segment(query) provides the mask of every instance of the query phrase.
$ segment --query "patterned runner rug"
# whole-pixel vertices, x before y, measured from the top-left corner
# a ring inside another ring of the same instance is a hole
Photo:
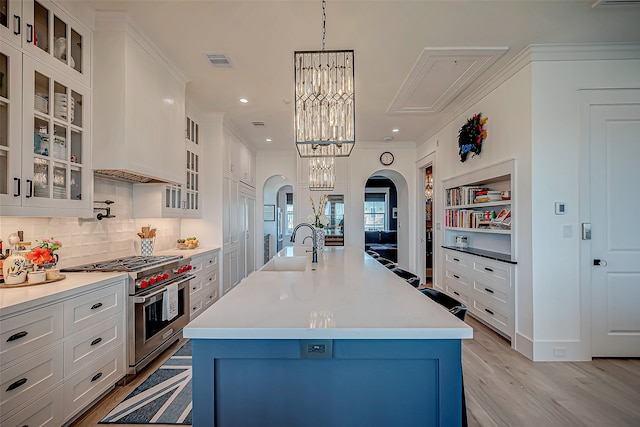
[[[153,373],[106,416],[99,422],[103,424],[171,424],[192,425],[192,363],[191,342],[189,341],[179,349],[160,367]]]

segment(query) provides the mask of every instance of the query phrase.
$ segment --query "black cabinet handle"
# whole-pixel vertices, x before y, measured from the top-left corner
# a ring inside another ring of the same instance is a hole
[[[459,276],[454,274],[453,277],[457,279],[461,278]]]
[[[99,337],[95,339],[91,342],[91,346],[93,346],[101,342],[103,338]]]
[[[494,270],[488,267],[483,268],[487,271],[491,272],[495,271]]]
[[[494,294],[494,291],[492,289],[488,288],[485,287],[484,290],[489,293]]]
[[[17,182],[17,193],[14,193],[14,197],[19,197],[21,194],[21,182],[20,178],[14,177],[14,182]]]
[[[97,380],[102,376],[102,372],[100,372],[98,373],[92,377],[91,382],[93,382]]]
[[[492,315],[493,317],[494,313],[492,310],[486,308],[484,310],[488,313]]]
[[[211,277],[207,280],[211,281],[214,279]]]
[[[213,259],[209,260],[209,263],[212,264],[213,263]]]
[[[19,35],[21,31],[21,17],[18,15],[14,15],[14,35]]]
[[[29,193],[24,197],[29,198],[33,197],[33,181],[28,179],[26,180],[29,185]]]
[[[454,261],[458,262],[461,261],[457,258],[453,258]]]
[[[458,296],[460,295],[457,291],[453,291],[454,294]]]
[[[15,334],[11,336],[7,339],[7,342],[9,342],[17,340],[26,336],[29,333],[26,331],[22,331],[20,332]]]
[[[95,304],[91,307],[91,310],[97,309],[101,307],[102,307],[102,303],[100,302]]]
[[[26,24],[28,30],[27,35],[27,43],[32,43],[33,41],[33,25],[31,24]]]
[[[13,390],[21,386],[27,382],[27,378],[20,378],[22,379],[18,380],[10,385],[7,389],[6,391],[8,392]]]

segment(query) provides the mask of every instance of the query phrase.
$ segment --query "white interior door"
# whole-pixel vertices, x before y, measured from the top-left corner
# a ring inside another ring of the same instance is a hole
[[[592,263],[591,286],[592,294],[592,357],[640,357],[640,228],[638,218],[640,214],[640,91],[635,91],[635,99],[599,105],[590,105],[590,192],[592,235],[591,247]]]

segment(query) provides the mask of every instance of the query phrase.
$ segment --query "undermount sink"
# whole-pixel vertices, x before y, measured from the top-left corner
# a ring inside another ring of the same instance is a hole
[[[299,256],[294,256],[292,257],[274,257],[264,265],[261,269],[261,271],[305,271],[309,260],[307,257]]]

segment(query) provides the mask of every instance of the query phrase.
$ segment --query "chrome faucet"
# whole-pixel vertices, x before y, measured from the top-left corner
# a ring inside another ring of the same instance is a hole
[[[312,233],[313,242],[312,257],[312,263],[317,263],[317,237],[315,228],[310,224],[308,223],[299,223],[294,229],[291,235],[290,241],[295,243],[295,239],[298,228],[305,226],[310,228]]]

